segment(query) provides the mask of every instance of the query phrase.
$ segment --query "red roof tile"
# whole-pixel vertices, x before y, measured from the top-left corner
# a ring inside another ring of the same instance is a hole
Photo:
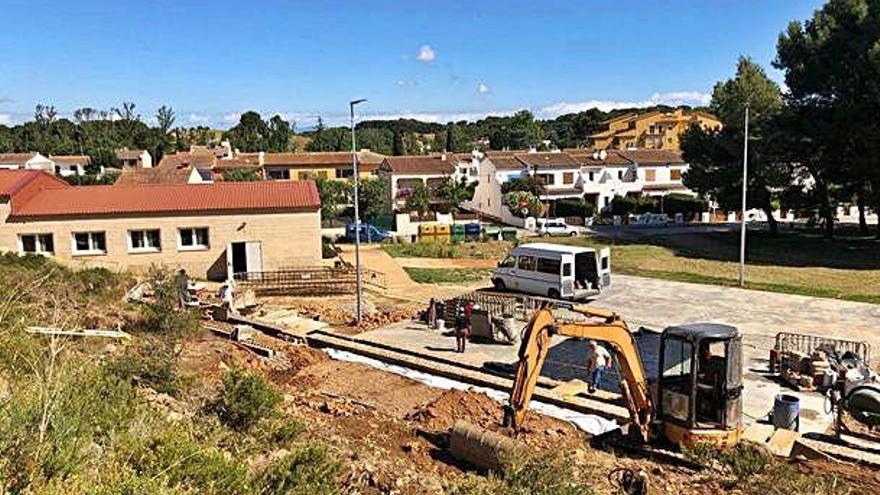
[[[684,164],[681,151],[671,150],[645,149],[638,149],[636,150],[626,150],[620,151],[620,154],[630,160],[641,165],[664,164]]]
[[[568,154],[559,152],[533,152],[514,155],[517,159],[530,168],[547,169],[545,168],[564,169],[575,169],[580,167],[579,163],[572,159]]]
[[[52,175],[39,170],[13,169],[14,170],[0,169],[0,197],[10,198],[18,193],[26,186],[36,180],[41,181],[44,185],[49,184],[53,187],[59,188],[70,187],[66,182]]]
[[[321,206],[315,182],[311,181],[272,181],[268,182],[237,182],[206,184],[163,184],[131,186],[88,186],[44,189],[26,203],[13,207],[12,217],[40,217],[102,215],[112,215],[135,216],[145,214],[167,214],[216,212],[225,211],[315,211]]]
[[[458,160],[449,153],[444,160],[441,155],[425,156],[420,155],[414,156],[396,156],[386,157],[382,169],[401,175],[448,175],[454,173],[454,168],[452,162]]]

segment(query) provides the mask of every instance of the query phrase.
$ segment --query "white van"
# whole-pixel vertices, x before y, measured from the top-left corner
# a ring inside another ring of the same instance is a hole
[[[514,248],[505,259],[499,262],[492,276],[493,285],[499,290],[511,290],[545,297],[577,300],[596,295],[611,284],[610,249],[604,248],[598,251],[588,248],[546,243],[528,243]]]

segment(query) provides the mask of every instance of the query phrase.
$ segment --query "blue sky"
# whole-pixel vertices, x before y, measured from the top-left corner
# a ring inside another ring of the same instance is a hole
[[[819,0],[704,0],[456,1],[209,1],[163,0],[70,1],[0,0],[0,122],[16,122],[31,116],[36,103],[54,104],[63,115],[83,106],[105,109],[130,99],[146,119],[162,104],[174,106],[180,125],[229,126],[241,111],[254,109],[267,114],[279,113],[307,127],[320,115],[333,124],[344,120],[350,98],[369,98],[362,111],[365,118],[413,117],[431,121],[479,117],[527,108],[544,118],[588,108],[668,103],[698,104],[706,101],[714,83],[731,75],[739,54],[751,56],[769,69],[778,35],[791,19],[806,19],[823,3]]]

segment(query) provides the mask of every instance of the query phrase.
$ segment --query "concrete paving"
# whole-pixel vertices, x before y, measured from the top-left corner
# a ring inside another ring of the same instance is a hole
[[[783,331],[797,332],[869,342],[874,349],[880,349],[880,305],[860,303],[713,286],[616,275],[613,280],[613,287],[590,304],[616,311],[624,317],[634,329],[641,326],[657,330],[676,324],[700,322],[717,322],[737,326],[744,333],[744,409],[747,424],[765,418],[772,408],[774,397],[780,393],[794,394],[801,399],[801,431],[825,431],[832,419],[824,411],[824,397],[814,392],[795,392],[766,376],[768,355],[776,334]],[[472,344],[464,355],[454,353],[454,339],[413,322],[404,322],[362,334],[360,338],[478,366],[486,362],[515,363],[517,347],[495,344]],[[561,339],[554,342],[544,375],[561,380],[576,378],[584,379],[586,374],[583,364],[587,343]]]

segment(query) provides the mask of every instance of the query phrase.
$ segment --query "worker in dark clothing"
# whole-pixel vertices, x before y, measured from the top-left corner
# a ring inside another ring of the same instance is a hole
[[[473,311],[473,301],[468,301],[463,307],[459,306],[456,316],[456,327],[455,334],[456,338],[457,352],[464,353],[466,349],[466,345],[469,338],[471,329],[470,324],[471,315]]]

